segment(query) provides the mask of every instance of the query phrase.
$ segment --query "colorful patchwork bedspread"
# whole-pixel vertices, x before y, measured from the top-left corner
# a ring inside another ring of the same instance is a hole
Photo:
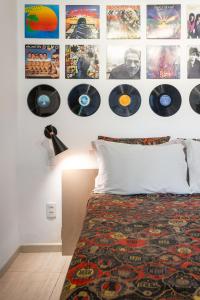
[[[200,300],[200,195],[181,195],[157,194],[153,195],[121,196],[115,195],[93,195],[88,204],[87,213],[82,232],[67,275],[62,292],[61,299],[78,300],[144,300],[148,299],[165,300]]]

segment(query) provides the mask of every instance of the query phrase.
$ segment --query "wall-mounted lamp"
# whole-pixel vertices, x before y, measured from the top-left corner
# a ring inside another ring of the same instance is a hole
[[[50,125],[49,125],[45,127],[44,133],[46,137],[52,140],[54,151],[55,155],[57,155],[64,151],[68,149],[68,147],[66,147],[63,143],[57,136],[57,130],[54,126]]]

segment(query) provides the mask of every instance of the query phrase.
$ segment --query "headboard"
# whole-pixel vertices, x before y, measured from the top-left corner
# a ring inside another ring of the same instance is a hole
[[[72,169],[68,170],[64,170],[62,174],[62,237],[62,251],[63,255],[72,255],[75,249],[81,230],[83,222],[85,215],[87,203],[89,196],[94,188],[94,184],[95,178],[97,174],[97,169]]]

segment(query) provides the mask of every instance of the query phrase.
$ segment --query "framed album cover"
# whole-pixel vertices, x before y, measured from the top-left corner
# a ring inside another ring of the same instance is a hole
[[[66,78],[69,79],[98,79],[99,77],[99,50],[98,46],[94,45],[67,45],[65,51],[65,70]]]
[[[59,45],[25,45],[25,78],[30,78],[35,79],[33,78],[55,79],[59,78],[60,72],[60,66],[59,49]]]
[[[147,5],[147,38],[150,39],[180,39],[181,35],[181,5],[177,4],[172,4],[168,5]]]
[[[126,46],[128,45],[109,45],[107,51],[107,79],[140,79],[141,67],[141,52],[139,48],[132,45]]]
[[[107,38],[110,39],[136,39],[140,38],[140,6],[138,5],[111,5],[107,6]]]
[[[188,38],[190,38],[195,39],[200,38],[200,4],[196,4],[194,5],[188,5],[187,8],[187,30]]]
[[[180,79],[180,46],[148,46],[147,49],[147,79]]]
[[[96,5],[67,5],[66,8],[66,38],[69,39],[99,39],[100,35],[100,7]]]
[[[46,38],[55,39],[59,38],[59,5],[48,5],[29,4],[25,5],[25,38]]]
[[[194,46],[188,46],[188,52],[187,69],[187,77],[190,78],[200,78],[200,46],[196,45]]]

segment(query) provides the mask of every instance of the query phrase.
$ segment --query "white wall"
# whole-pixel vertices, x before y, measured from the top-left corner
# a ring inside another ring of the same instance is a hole
[[[187,62],[186,57],[188,45],[198,44],[198,40],[186,40],[186,17],[185,4],[190,4],[190,0],[181,1],[175,0],[170,0],[166,3],[182,3],[182,36],[180,40],[146,40],[146,4],[153,4],[150,0],[134,1],[134,4],[140,4],[142,12],[142,36],[141,40],[123,41],[124,44],[131,44],[141,47],[142,53],[142,67],[141,80],[136,81],[114,80],[106,80],[106,45],[121,43],[121,41],[108,41],[105,36],[106,28],[105,6],[109,1],[103,0],[84,1],[78,0],[73,0],[73,4],[101,4],[101,39],[92,41],[75,41],[75,43],[98,44],[100,48],[100,80],[94,80],[90,82],[86,80],[66,80],[64,73],[64,57],[65,45],[73,42],[65,39],[65,5],[68,3],[64,0],[57,1],[53,0],[49,1],[40,0],[40,4],[60,4],[60,40],[24,40],[24,3],[33,4],[33,1],[18,0],[20,26],[19,31],[19,73],[20,77],[19,106],[19,118],[20,146],[19,166],[20,212],[20,230],[23,243],[60,242],[61,212],[61,183],[58,169],[49,167],[47,163],[47,151],[42,144],[45,140],[43,133],[44,127],[49,124],[56,126],[59,132],[59,137],[73,150],[80,150],[84,151],[90,148],[90,141],[96,138],[98,134],[103,134],[113,136],[133,137],[169,135],[183,137],[199,137],[200,116],[193,111],[189,104],[189,95],[192,88],[199,83],[199,80],[186,80],[186,74]],[[24,47],[25,43],[33,43],[60,44],[61,62],[61,78],[57,80],[24,80]],[[146,45],[155,45],[159,44],[181,45],[181,80],[147,80],[145,75],[146,65]],[[32,114],[27,107],[27,95],[31,88],[42,83],[47,83],[57,88],[61,97],[61,105],[56,114],[47,118],[40,118]],[[78,117],[71,112],[67,104],[67,97],[72,87],[81,83],[90,83],[97,88],[101,95],[101,106],[95,114],[87,118]],[[138,112],[133,116],[126,118],[119,117],[110,110],[108,102],[109,94],[113,87],[122,83],[128,83],[133,85],[141,92],[142,104]],[[149,96],[153,88],[162,83],[171,84],[178,88],[182,96],[182,104],[180,110],[174,116],[167,118],[160,117],[153,113],[149,106]],[[46,201],[56,201],[58,206],[58,216],[56,220],[48,221],[45,217],[45,205]],[[109,4],[133,4],[132,0],[123,1],[117,0],[110,0]],[[165,3],[165,1],[156,0],[156,3]],[[191,1],[198,4],[199,0]]]
[[[0,134],[1,138],[0,155],[0,242],[0,269],[15,251],[19,245],[18,211],[17,200],[16,171],[16,148],[17,126],[17,29],[17,17],[16,12],[17,8],[17,4],[15,0],[2,0],[1,3],[0,17],[1,23],[0,29],[1,43],[0,51],[1,61],[0,84]]]

